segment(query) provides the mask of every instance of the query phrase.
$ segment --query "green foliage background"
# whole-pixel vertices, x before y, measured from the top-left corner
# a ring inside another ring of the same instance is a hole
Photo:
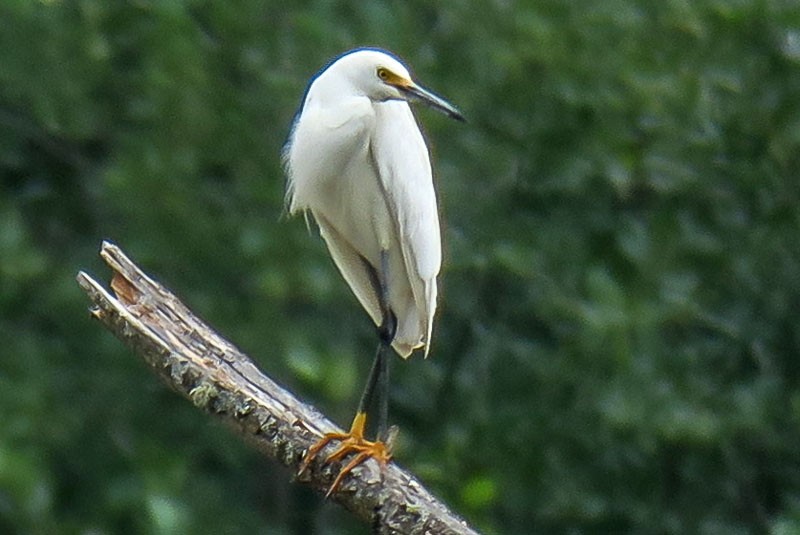
[[[358,45],[379,45],[404,56],[423,82],[461,107],[471,122],[462,126],[426,109],[417,111],[432,146],[446,243],[441,305],[431,357],[393,366],[392,419],[402,430],[397,457],[448,503],[487,533],[576,532],[702,533],[797,532],[800,526],[800,7],[795,0],[477,1],[269,2],[7,0],[0,5],[0,491],[0,533],[366,533],[338,508],[289,483],[292,474],[259,456],[166,389],[86,312],[87,301],[73,280],[81,267],[107,278],[96,252],[102,239],[112,239],[283,383],[347,425],[372,355],[374,332],[315,235],[310,236],[301,220],[282,220],[284,179],[279,155],[308,78],[332,56]]]

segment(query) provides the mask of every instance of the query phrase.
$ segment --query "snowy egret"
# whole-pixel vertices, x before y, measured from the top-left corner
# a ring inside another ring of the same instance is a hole
[[[356,49],[339,56],[312,80],[284,151],[288,176],[287,197],[289,213],[311,213],[338,269],[377,327],[380,339],[376,356],[349,433],[328,433],[308,451],[301,467],[301,474],[328,443],[336,439],[342,443],[324,462],[337,461],[354,452],[356,456],[342,469],[328,491],[328,496],[338,487],[345,475],[367,458],[375,458],[382,466],[391,459],[386,426],[388,407],[388,347],[405,359],[417,348],[428,354],[437,299],[437,277],[441,262],[440,229],[428,150],[407,101],[420,101],[455,119],[465,120],[455,107],[413,81],[406,67],[392,54],[376,49]],[[378,429],[375,441],[364,438],[368,410],[378,387]]]

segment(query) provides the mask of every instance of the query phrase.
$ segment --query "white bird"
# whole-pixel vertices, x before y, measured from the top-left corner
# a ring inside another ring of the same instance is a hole
[[[338,460],[351,451],[360,453],[341,473],[329,490],[330,495],[351,468],[371,455],[384,463],[391,457],[382,442],[363,440],[366,415],[376,384],[383,385],[379,437],[385,430],[387,397],[384,377],[388,374],[384,348],[389,345],[405,359],[417,348],[429,352],[437,295],[437,278],[441,263],[441,240],[435,192],[427,147],[407,101],[421,101],[457,120],[464,120],[458,109],[414,82],[405,66],[390,53],[374,49],[357,49],[341,55],[311,81],[284,152],[288,174],[287,199],[290,214],[311,213],[335,263],[359,301],[379,329],[381,341],[369,379],[350,433],[326,435],[306,456],[301,472],[330,440],[343,440],[342,446],[327,460]]]

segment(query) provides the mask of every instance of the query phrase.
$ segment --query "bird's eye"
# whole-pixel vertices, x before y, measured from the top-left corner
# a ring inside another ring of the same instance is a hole
[[[389,78],[390,74],[388,70],[389,69],[381,68],[383,67],[377,69],[377,75],[381,80],[385,81]]]

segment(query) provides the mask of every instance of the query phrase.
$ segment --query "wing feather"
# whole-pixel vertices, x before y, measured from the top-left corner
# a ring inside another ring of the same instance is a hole
[[[415,304],[407,320],[415,319],[427,355],[431,335],[437,296],[436,278],[441,267],[441,240],[437,206],[428,151],[414,116],[406,102],[392,100],[376,104],[376,125],[372,144],[373,162],[382,185],[387,205],[396,225],[398,239]],[[398,318],[400,324],[404,318]]]

